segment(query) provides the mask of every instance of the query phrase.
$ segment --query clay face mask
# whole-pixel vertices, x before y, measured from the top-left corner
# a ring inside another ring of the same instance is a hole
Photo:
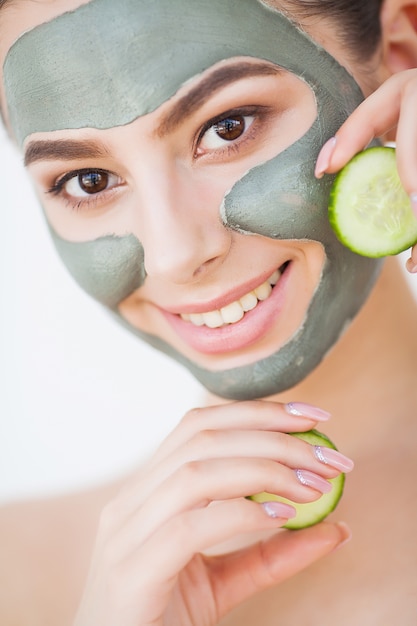
[[[316,157],[321,147],[362,99],[361,91],[351,76],[329,55],[281,14],[268,8],[257,0],[160,0],[153,2],[146,0],[94,0],[72,12],[63,15],[24,34],[10,50],[4,65],[4,80],[10,120],[14,134],[21,144],[32,133],[84,127],[104,129],[125,125],[156,109],[173,95],[188,81],[222,60],[248,56],[269,61],[295,74],[310,86],[317,101],[317,118],[308,132],[298,141],[270,161],[253,169],[237,183],[227,195],[220,210],[225,227],[278,239],[308,239],[320,241],[325,248],[326,260],[323,274],[302,326],[279,351],[262,360],[239,368],[220,371],[209,371],[188,360],[158,338],[138,331],[122,320],[130,330],[183,363],[205,386],[218,395],[240,399],[266,396],[294,386],[318,364],[362,305],[372,287],[380,263],[352,254],[337,241],[327,221],[327,203],[331,177],[317,181],[313,174]],[[144,253],[139,241],[132,235],[123,237],[107,236],[85,243],[69,243],[52,232],[58,250],[73,275],[88,292],[116,313],[118,304],[145,281]]]

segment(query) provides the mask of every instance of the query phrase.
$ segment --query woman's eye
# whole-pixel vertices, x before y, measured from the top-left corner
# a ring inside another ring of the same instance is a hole
[[[64,191],[66,195],[75,198],[83,198],[101,193],[116,186],[120,183],[120,179],[116,175],[100,170],[91,170],[87,171],[79,172],[78,173],[65,180],[61,180],[57,185]]]
[[[233,142],[241,138],[244,134],[251,126],[255,118],[254,116],[234,115],[220,120],[210,126],[203,135],[199,144],[199,149],[206,150],[211,150],[223,147],[227,143]]]

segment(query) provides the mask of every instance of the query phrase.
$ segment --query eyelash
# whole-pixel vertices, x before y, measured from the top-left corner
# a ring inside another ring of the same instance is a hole
[[[232,109],[222,113],[206,122],[200,130],[194,142],[194,159],[216,159],[231,156],[238,153],[245,144],[255,139],[258,132],[258,125],[271,111],[270,107],[258,105],[253,105]],[[65,188],[66,183],[82,175],[95,173],[107,176],[117,176],[110,171],[98,168],[84,168],[68,172],[56,180],[46,193],[62,199],[67,203],[72,211],[87,210],[94,208],[100,203],[108,199],[109,195],[115,192],[115,187],[98,192],[90,196],[74,197],[66,193]],[[217,124],[229,118],[237,117],[253,117],[253,122],[248,128],[244,128],[241,136],[229,142],[225,141],[225,146],[202,154],[198,154],[199,147],[206,133]]]
[[[107,176],[117,176],[110,171],[98,168],[82,168],[68,172],[56,180],[54,183],[46,192],[48,194],[63,198],[72,210],[90,209],[95,207],[99,201],[105,199],[102,197],[114,192],[114,188],[93,194],[91,194],[91,197],[87,196],[76,198],[65,193],[65,184],[72,180],[86,174],[101,174]]]
[[[216,158],[238,153],[242,146],[256,137],[258,131],[257,127],[259,122],[263,121],[267,115],[271,113],[271,107],[258,105],[253,105],[233,109],[224,112],[205,123],[199,133],[195,142],[194,155],[194,159],[205,158]],[[238,138],[227,143],[223,148],[219,148],[215,150],[213,156],[209,153],[200,155],[197,153],[200,144],[205,134],[213,127],[226,119],[237,117],[253,117],[254,121],[249,127],[244,129],[243,134]]]

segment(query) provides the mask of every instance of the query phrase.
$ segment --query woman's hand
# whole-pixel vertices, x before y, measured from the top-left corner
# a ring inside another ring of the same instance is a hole
[[[321,463],[308,443],[283,433],[308,430],[326,418],[326,414],[306,405],[282,405],[270,402],[254,401],[192,410],[164,442],[145,470],[131,479],[116,499],[109,504],[102,515],[90,572],[75,626],[210,626],[218,623],[222,616],[254,593],[291,576],[334,549],[347,539],[348,533],[344,525],[325,523],[299,531],[281,531],[254,545],[226,555],[208,556],[203,552],[242,533],[274,530],[281,527],[293,513],[293,506],[275,503],[269,507],[244,499],[247,494],[267,491],[283,495],[297,502],[317,500],[329,485],[326,479],[336,476],[346,460],[343,456],[329,464]],[[305,476],[314,487],[299,482],[295,469],[302,469]]]
[[[334,173],[338,171],[358,152],[364,149],[373,138],[385,136],[389,133],[395,132],[397,163],[400,178],[405,189],[410,196],[414,211],[417,216],[417,69],[412,69],[395,74],[384,83],[358,107],[341,127],[334,138],[330,139],[323,147],[318,158],[316,168],[316,176],[320,177],[325,173]],[[411,250],[411,257],[407,262],[407,269],[411,272],[417,272],[417,244]]]

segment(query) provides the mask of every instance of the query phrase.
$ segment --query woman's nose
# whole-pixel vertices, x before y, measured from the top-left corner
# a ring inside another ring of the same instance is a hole
[[[139,192],[139,202],[136,233],[144,248],[145,267],[147,275],[178,284],[198,281],[221,264],[229,251],[233,234],[221,221],[220,208],[225,193],[211,180],[200,178],[184,168],[174,165],[160,169],[156,176],[154,170],[142,183]]]

